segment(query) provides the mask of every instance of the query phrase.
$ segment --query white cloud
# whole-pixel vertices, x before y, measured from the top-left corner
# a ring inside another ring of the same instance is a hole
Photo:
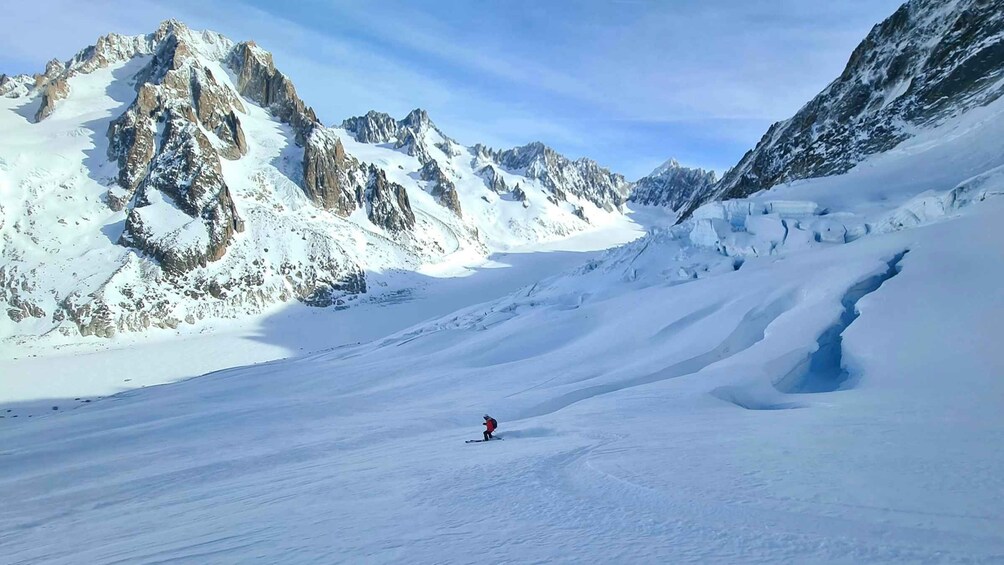
[[[767,122],[788,117],[838,73],[854,46],[872,24],[891,12],[898,0],[846,0],[822,4],[791,0],[752,2],[741,0],[567,4],[562,2],[446,3],[415,5],[389,0],[383,2],[262,4],[265,9],[225,0],[172,0],[98,1],[40,0],[8,6],[4,19],[14,22],[0,37],[0,60],[18,67],[0,72],[39,71],[50,57],[66,58],[105,32],[140,33],[152,31],[161,20],[174,16],[194,27],[218,30],[237,40],[253,39],[274,53],[276,64],[292,78],[302,96],[327,124],[376,108],[400,117],[414,107],[425,107],[446,132],[464,142],[508,146],[540,139],[574,155],[588,155],[605,164],[633,171],[664,160],[656,151],[669,151],[718,166],[735,159],[755,142]]]

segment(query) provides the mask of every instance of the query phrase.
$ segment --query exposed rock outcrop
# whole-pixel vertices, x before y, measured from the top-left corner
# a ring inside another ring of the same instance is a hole
[[[16,98],[30,94],[35,79],[27,75],[13,75],[0,74],[0,96],[11,98]]]
[[[227,64],[238,77],[238,92],[263,107],[268,108],[275,117],[292,126],[296,136],[296,144],[303,145],[313,128],[319,125],[315,112],[297,95],[293,82],[275,68],[271,54],[257,46],[254,42],[243,42],[234,47],[227,59]]]
[[[887,151],[912,135],[916,128],[936,125],[950,116],[996,101],[1004,92],[1004,12],[999,1],[965,0],[948,3],[938,0],[911,0],[874,28],[853,52],[842,74],[790,119],[773,124],[757,145],[710,190],[695,196],[686,209],[686,216],[703,203],[711,200],[743,197],[778,184],[800,179],[844,173],[869,155]]]
[[[525,208],[527,205],[527,196],[518,182],[512,190],[513,199],[523,203]]]
[[[222,174],[219,159],[209,140],[196,124],[185,117],[169,111],[159,151],[150,166],[150,172],[141,184],[136,203],[128,215],[120,243],[140,249],[158,260],[165,272],[177,275],[221,258],[235,233],[242,231],[244,227]],[[188,217],[177,218],[181,213]]]
[[[456,142],[449,138],[433,124],[425,110],[415,109],[399,122],[387,114],[371,111],[363,116],[350,118],[343,121],[340,127],[348,132],[357,141],[364,143],[393,143],[395,148],[417,158],[423,166],[433,159],[430,150],[430,145],[438,148],[451,157],[459,154],[459,148]]]
[[[31,297],[36,289],[29,276],[21,272],[16,265],[5,265],[0,267],[0,300],[7,303],[6,314],[13,322],[20,322],[28,318],[44,318],[46,314],[43,308],[34,302]]]
[[[484,180],[486,186],[495,193],[500,194],[507,192],[508,188],[503,177],[494,165],[486,165],[478,171],[479,176]]]
[[[220,156],[236,158],[248,150],[237,113],[245,110],[237,96],[217,81],[210,70],[200,64],[182,35],[171,34],[165,36],[152,59],[140,74],[144,81],[139,87],[136,99],[127,111],[109,125],[109,156],[119,164],[118,184],[109,190],[108,201],[113,208],[120,209],[135,197],[135,205],[128,215],[120,243],[140,249],[159,261],[165,271],[176,276],[222,257],[234,234],[244,229],[221,171]],[[222,147],[219,152],[201,128],[215,133]],[[178,212],[185,214],[187,219],[172,218]],[[157,136],[158,123],[164,124],[158,141]]]
[[[66,63],[54,59],[47,64],[45,72],[34,76],[34,90],[38,92],[41,99],[41,103],[35,115],[35,122],[45,120],[55,109],[58,102],[68,96],[70,90],[68,79],[79,73],[86,74],[113,64],[131,59],[137,56],[153,54],[162,48],[165,41],[178,37],[190,39],[198,35],[199,43],[207,54],[217,56],[229,50],[233,43],[218,33],[206,31],[197,34],[176,20],[167,20],[162,23],[154,33],[138,36],[125,36],[117,34],[110,34],[100,37],[95,44],[79,52]]]
[[[360,164],[354,159],[346,155],[344,148],[340,140],[330,132],[320,128],[310,134],[305,145],[303,163],[303,188],[308,197],[316,204],[345,218],[362,205],[362,189]]]
[[[459,196],[456,190],[455,184],[446,176],[435,160],[430,160],[424,165],[420,171],[420,179],[431,183],[431,193],[436,199],[438,203],[454,212],[458,217],[462,217],[462,213]]]
[[[39,122],[51,115],[55,109],[56,103],[69,95],[69,86],[67,79],[69,74],[66,65],[56,58],[47,62],[45,73],[34,76],[35,88],[40,91],[41,101],[40,105],[34,116],[35,121]]]
[[[365,191],[365,200],[367,215],[374,224],[392,233],[406,232],[415,226],[415,217],[408,198],[406,190],[401,185],[388,181],[384,170],[371,165],[368,172],[369,176]]]
[[[156,148],[155,138],[157,129],[155,117],[161,106],[156,86],[145,84],[140,87],[137,97],[128,110],[110,123],[108,132],[109,144],[108,150],[109,158],[118,163],[117,186],[110,187],[107,196],[109,206],[114,210],[122,210],[133,196],[140,183],[147,175],[149,164],[153,159]]]
[[[340,127],[350,133],[356,141],[364,143],[386,143],[397,140],[401,127],[399,123],[388,114],[374,111],[370,111],[363,116],[349,118],[343,121]]]
[[[717,181],[715,171],[683,167],[675,160],[671,159],[635,183],[630,194],[629,201],[642,205],[663,206],[676,210],[686,206],[698,195],[705,194]]]
[[[524,146],[506,150],[495,150],[479,144],[474,147],[476,161],[495,164],[509,171],[517,171],[530,178],[540,181],[552,194],[559,201],[567,199],[565,194],[572,194],[591,202],[600,208],[609,211],[618,210],[623,206],[631,185],[621,176],[601,167],[592,160],[583,158],[571,161],[538,141]]]

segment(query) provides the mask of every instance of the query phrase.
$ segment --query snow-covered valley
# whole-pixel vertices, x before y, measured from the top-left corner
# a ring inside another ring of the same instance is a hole
[[[630,204],[623,210],[595,205],[606,188],[557,199],[531,169],[559,160],[539,148],[452,150],[447,138],[430,124],[420,144],[393,146],[416,130],[376,114],[318,130],[344,140],[343,149],[406,189],[416,215],[416,236],[383,239],[364,205],[345,218],[318,211],[290,184],[278,225],[318,223],[378,254],[349,250],[346,256],[364,265],[368,291],[327,309],[282,300],[242,317],[209,317],[174,327],[83,339],[69,332],[12,333],[0,362],[0,563],[401,563],[528,563],[827,562],[990,563],[1004,561],[1004,244],[1004,97],[920,127],[890,149],[863,156],[839,175],[794,179],[739,198],[696,205],[681,222],[669,208]],[[644,201],[687,203],[714,186],[714,174],[681,172],[674,163],[648,185]],[[421,179],[419,146],[450,174],[464,216],[456,216]],[[278,235],[250,225],[213,269],[226,269]],[[249,156],[271,138],[277,155],[295,150],[252,128],[285,128],[248,103]],[[272,187],[284,187],[281,165],[243,158],[222,164],[227,179],[258,178],[240,166],[263,162]],[[250,222],[254,199],[246,184],[232,180],[239,213]],[[485,412],[498,419],[500,441],[475,443]],[[454,252],[425,254],[411,237],[458,243]],[[669,179],[686,176],[686,198],[675,199]],[[120,250],[106,238],[93,265]],[[92,263],[69,249],[60,256],[77,265]],[[547,157],[523,169],[515,166],[530,155]],[[531,186],[523,206],[514,185]]]
[[[573,272],[376,340],[287,360],[227,370],[182,383],[127,392],[69,410],[3,422],[3,486],[8,502],[2,510],[3,552],[15,562],[214,561],[478,561],[561,561],[580,554],[599,561],[992,561],[1004,557],[1004,455],[1001,449],[1004,356],[999,352],[1004,295],[999,286],[1004,184],[993,171],[964,196],[946,197],[969,171],[889,185],[878,181],[948,154],[982,159],[1003,122],[998,103],[954,126],[957,136],[938,132],[837,177],[805,182],[797,194],[818,196],[817,201],[775,200],[792,186],[728,205],[730,209],[778,209],[790,231],[771,253],[741,255],[743,234],[770,241],[770,213],[747,217],[717,245],[690,237],[702,222],[724,229],[714,218],[723,208],[713,203],[689,221],[619,248]],[[504,442],[466,445],[485,410],[499,419]],[[857,237],[828,241],[820,236],[856,222],[868,225]],[[928,193],[922,206],[912,193]]]
[[[15,405],[19,417],[43,413],[57,406],[75,405],[126,390],[171,382],[231,367],[302,355],[383,337],[428,319],[441,316],[460,308],[499,298],[542,279],[578,266],[601,253],[604,248],[629,241],[641,235],[641,225],[627,219],[603,230],[593,231],[528,249],[496,254],[478,264],[439,275],[393,274],[386,281],[390,290],[346,309],[322,309],[296,304],[276,306],[260,316],[228,322],[205,323],[197,326],[121,335],[113,339],[93,338],[81,341],[57,336],[0,345],[0,372],[3,376],[3,386],[0,390],[0,411]],[[641,221],[657,223],[665,211],[653,210]],[[122,366],[136,368],[124,372]]]

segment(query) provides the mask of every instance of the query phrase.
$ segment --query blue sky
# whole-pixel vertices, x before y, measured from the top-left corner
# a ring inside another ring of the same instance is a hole
[[[293,2],[196,0],[157,0],[113,1],[39,0],[5,5],[5,33],[0,36],[0,73],[38,72],[53,56],[64,60],[108,31],[135,34],[152,31],[163,18],[176,17],[193,27],[215,29],[236,40],[253,39],[274,53],[277,66],[293,79],[301,95],[327,125],[375,109],[400,117],[421,106],[446,133],[466,144],[481,142],[501,147],[541,140],[571,157],[588,156],[634,180],[672,156],[688,165],[724,170],[736,162],[773,121],[788,117],[840,73],[851,51],[873,25],[894,12],[901,0],[661,0],[560,1],[502,0],[414,2],[379,0],[342,2],[311,0]]]

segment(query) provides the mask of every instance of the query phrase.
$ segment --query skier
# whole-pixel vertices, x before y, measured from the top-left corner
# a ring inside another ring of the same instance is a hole
[[[483,425],[486,426],[486,430],[483,433],[485,442],[493,438],[492,434],[496,429],[498,425],[496,420],[487,414],[485,414],[484,419],[485,421]]]

